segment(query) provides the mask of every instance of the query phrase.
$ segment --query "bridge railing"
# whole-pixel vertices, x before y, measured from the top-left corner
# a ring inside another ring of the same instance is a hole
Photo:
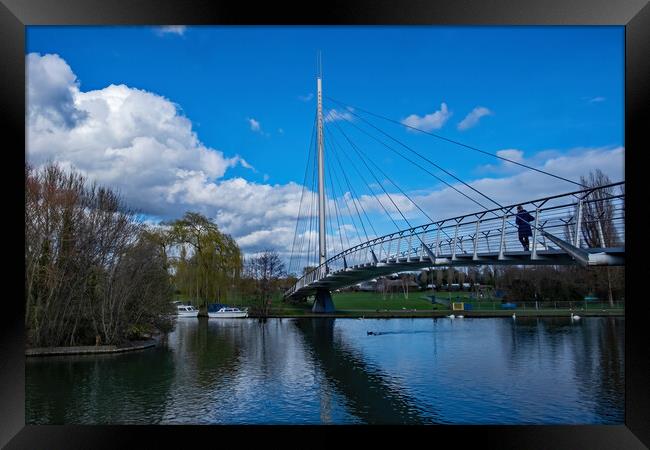
[[[596,188],[587,189],[446,219],[382,236],[354,246],[330,258],[323,264],[301,277],[293,287],[286,292],[285,296],[326,277],[330,273],[338,273],[346,270],[376,265],[401,263],[436,259],[432,264],[465,259],[480,261],[482,255],[497,255],[498,259],[506,259],[508,253],[524,251],[516,223],[517,205],[521,204],[535,220],[530,223],[532,235],[529,239],[530,258],[535,258],[549,251],[561,251],[559,247],[544,236],[543,230],[578,248],[600,248],[623,247],[625,240],[624,213],[624,181]]]

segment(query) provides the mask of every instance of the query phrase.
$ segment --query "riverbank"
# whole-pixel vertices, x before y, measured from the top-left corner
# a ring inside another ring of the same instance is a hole
[[[89,346],[52,347],[30,348],[25,350],[25,355],[30,357],[37,356],[51,356],[70,355],[93,354],[119,353],[140,350],[156,346],[158,342],[155,338],[141,341],[133,341],[120,346],[111,345]]]
[[[272,313],[267,316],[269,318],[293,318],[297,317],[308,318],[328,317],[331,318],[397,318],[446,317],[451,314],[458,315],[462,315],[466,318],[495,317],[511,317],[514,312],[517,317],[570,317],[572,312],[582,317],[619,317],[624,316],[624,309],[599,311],[574,309],[575,310],[518,310],[514,311],[510,310],[492,311],[455,311],[447,310],[421,311],[415,310],[389,311],[350,311],[340,310],[330,314],[322,313],[317,314],[310,311],[304,311],[284,312],[280,314]],[[249,315],[256,318],[261,316]]]
[[[451,314],[467,317],[511,317],[514,312],[517,317],[569,317],[572,312],[581,316],[597,317],[602,316],[624,316],[624,302],[618,302],[613,305],[603,302],[568,301],[546,302],[522,301],[512,302],[507,309],[502,307],[503,303],[501,299],[474,299],[469,292],[437,293],[437,303],[430,302],[434,292],[411,292],[408,297],[401,295],[385,295],[374,292],[354,292],[334,293],[332,296],[336,311],[331,314],[312,314],[312,302],[297,304],[290,304],[279,301],[272,306],[269,317],[295,317],[400,318],[429,317],[445,317]]]
[[[608,302],[596,301],[510,301],[515,307],[502,308],[503,300],[499,298],[482,298],[478,300],[467,291],[449,292],[417,291],[405,296],[401,294],[385,294],[374,292],[349,292],[331,293],[336,312],[331,314],[312,314],[312,301],[300,303],[285,303],[280,295],[274,298],[267,317],[281,318],[300,317],[329,317],[352,318],[368,317],[381,318],[443,317],[453,314],[461,314],[466,317],[510,317],[514,313],[519,317],[569,317],[572,312],[581,316],[624,316],[625,306],[624,301],[616,301],[612,306]],[[255,313],[254,300],[241,300],[230,304],[241,308],[249,307],[249,317],[260,317]],[[207,317],[207,312],[203,306],[199,317]],[[437,300],[434,304],[431,300],[434,295]],[[457,307],[462,309],[453,309],[454,302]]]

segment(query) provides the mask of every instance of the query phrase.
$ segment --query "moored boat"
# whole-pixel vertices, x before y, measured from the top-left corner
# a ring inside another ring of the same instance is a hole
[[[248,311],[247,307],[242,310],[238,308],[220,304],[209,304],[208,307],[208,314],[209,318],[244,318],[248,316]]]
[[[195,308],[191,305],[177,304],[177,316],[180,317],[198,317],[199,311],[199,309]]]

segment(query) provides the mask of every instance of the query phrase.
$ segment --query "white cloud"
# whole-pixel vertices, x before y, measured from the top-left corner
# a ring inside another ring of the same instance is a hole
[[[504,149],[496,152],[496,155],[510,161],[501,160],[495,165],[488,165],[479,168],[479,171],[493,171],[499,173],[505,173],[523,169],[517,163],[524,163],[524,153],[522,150],[514,149]],[[528,162],[530,163],[527,165],[536,166],[536,163]]]
[[[30,104],[27,113],[27,121],[34,122],[38,120],[47,121],[58,127],[70,128],[86,117],[87,113],[76,108],[74,103],[75,95],[78,91],[79,83],[76,76],[64,60],[54,53],[42,56],[28,53],[26,63],[30,70],[26,73],[27,83],[27,94]]]
[[[503,149],[505,150],[500,150],[496,152],[496,155],[500,157],[509,159],[513,161],[520,162],[523,160],[523,156],[524,152],[520,150],[516,149]],[[509,165],[511,163],[505,162]]]
[[[345,120],[352,121],[354,118],[353,114],[349,111],[342,111],[335,109],[330,109],[324,118],[324,121],[329,123],[336,121]]]
[[[242,167],[256,171],[256,169],[245,160],[243,158],[239,157],[236,158],[238,158],[238,162],[240,163]]]
[[[590,170],[600,169],[614,182],[624,180],[624,157],[625,149],[621,147],[605,147],[601,148],[577,148],[563,154],[554,156],[540,163],[537,155],[529,160],[523,159],[523,152],[513,149],[505,150],[499,155],[524,163],[553,174],[578,182],[581,176],[587,176]],[[532,200],[558,194],[580,190],[579,186],[531,170],[523,169],[507,177],[496,178],[488,177],[477,179],[468,184],[503,205]],[[481,207],[450,188],[446,187],[424,195],[412,196],[414,200],[436,220],[478,211]],[[451,184],[455,187],[489,208],[493,208],[497,206],[461,184]],[[511,163],[503,162],[502,166],[515,166]]]
[[[246,119],[249,124],[250,128],[250,130],[263,136],[268,137],[270,136],[270,134],[262,130],[261,123],[257,120],[253,118],[248,118]]]
[[[475,107],[462,121],[458,123],[457,128],[462,131],[473,127],[478,124],[481,117],[494,114],[488,108],[482,107]]]
[[[251,131],[257,132],[261,132],[261,127],[259,121],[253,118],[248,118],[247,120],[249,123]]]
[[[314,98],[314,94],[312,93],[310,93],[304,96],[298,96],[298,99],[304,102],[308,102],[312,100]]]
[[[443,102],[439,110],[421,117],[415,114],[410,115],[401,121],[403,124],[426,131],[429,131],[442,128],[452,114],[448,109],[447,104]]]
[[[601,102],[605,101],[605,98],[601,96],[595,96],[597,97],[589,98],[588,102],[590,103],[594,103]]]
[[[192,128],[191,121],[180,114],[176,105],[169,100],[153,93],[123,85],[111,85],[102,89],[82,92],[76,77],[66,62],[57,55],[28,54],[27,59],[27,143],[26,156],[30,163],[38,167],[53,160],[65,168],[78,170],[90,179],[119,191],[130,206],[148,215],[163,218],[180,217],[185,211],[193,210],[217,219],[217,224],[238,239],[261,230],[275,230],[279,234],[283,229],[294,225],[302,188],[292,183],[274,186],[251,183],[241,178],[222,180],[227,170],[237,165],[255,171],[254,167],[239,155],[229,156],[202,143]],[[265,241],[266,246],[273,248],[283,245],[284,237]]]
[[[186,26],[176,25],[169,25],[171,26],[166,26],[158,27],[156,30],[157,34],[160,35],[171,34],[175,34],[180,36],[184,35],[185,32],[187,28]]]
[[[360,202],[364,209],[368,212],[377,212],[383,215],[388,211],[395,220],[403,220],[399,212],[405,213],[414,211],[418,211],[413,204],[407,197],[402,194],[394,193],[390,193],[390,198],[386,193],[377,194],[375,196],[361,195]]]

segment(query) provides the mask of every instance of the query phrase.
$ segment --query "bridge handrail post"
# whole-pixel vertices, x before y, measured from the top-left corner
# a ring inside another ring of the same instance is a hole
[[[421,241],[420,250],[420,254],[419,258],[421,262],[422,261],[424,254],[424,250],[426,239],[426,229],[422,234]]]
[[[386,263],[389,263],[390,255],[390,250],[392,246],[392,239],[389,239],[387,252],[386,257]]]
[[[459,226],[459,221],[456,221],[456,223],[453,241],[452,254],[452,261],[456,259],[456,245],[458,232]]]
[[[422,237],[420,239],[420,261],[422,261],[422,257],[424,256],[424,241],[426,238],[427,233],[426,230],[422,233]]]
[[[406,256],[407,256],[407,263],[410,259],[410,254],[412,250],[412,239],[414,231],[411,231],[409,235],[408,244],[408,252]]]
[[[535,218],[535,226],[533,230],[533,248],[531,254],[531,260],[537,259],[537,236],[538,230],[540,206],[536,207]]]
[[[476,225],[476,229],[474,238],[473,259],[473,260],[477,260],[478,259],[477,254],[478,242],[480,225],[481,221],[480,219],[477,219]]]
[[[402,237],[400,234],[400,236],[398,239],[396,253],[396,263],[400,262],[399,261],[399,255],[401,243]]]
[[[439,223],[437,226],[436,239],[435,244],[434,257],[437,258],[439,254],[439,241],[441,224]]]
[[[505,232],[505,227],[506,217],[507,213],[504,213],[502,220],[500,243],[498,256],[498,260],[499,260],[503,259],[504,255]]]
[[[550,249],[549,248],[546,241],[546,237],[545,234],[542,234],[542,243],[546,251],[547,250]],[[541,224],[540,229],[542,229],[543,231],[544,225],[549,221],[547,220],[546,220]]]
[[[575,234],[575,247],[580,247],[580,234],[582,219],[582,206],[583,200],[582,198],[578,200],[577,213],[576,227]]]

